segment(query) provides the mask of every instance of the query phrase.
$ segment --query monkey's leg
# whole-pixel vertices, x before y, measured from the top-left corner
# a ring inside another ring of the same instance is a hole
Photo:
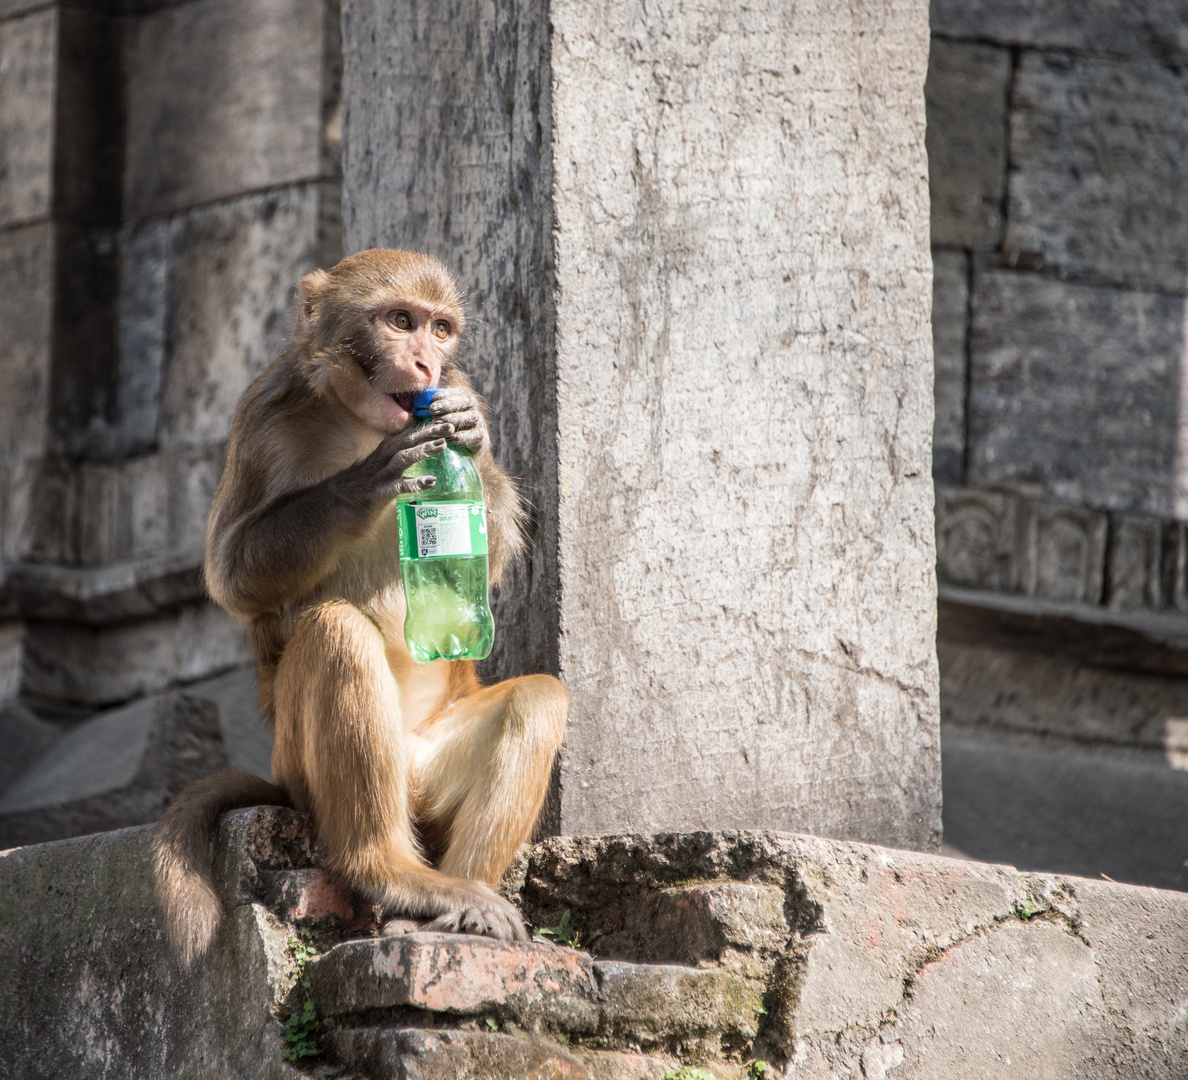
[[[333,600],[308,611],[301,619],[278,664],[275,693],[276,742],[273,755],[274,778],[311,814],[331,868],[362,893],[380,903],[388,913],[427,917],[464,912],[459,928],[503,938],[527,937],[515,908],[482,883],[440,873],[424,864],[413,838],[410,815],[409,747],[402,721],[398,688],[387,664],[382,638],[376,626],[351,604]]]
[[[559,681],[549,676],[539,675],[509,680],[463,698],[421,728],[413,760],[418,796],[416,815],[432,831],[449,836],[441,867],[444,873],[483,881],[496,885],[518,850],[530,836],[548,789],[554,757],[563,739],[569,696]]]

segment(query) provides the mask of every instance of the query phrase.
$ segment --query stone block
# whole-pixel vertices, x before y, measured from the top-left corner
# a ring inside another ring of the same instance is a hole
[[[244,388],[284,347],[292,331],[296,282],[317,264],[320,217],[325,200],[337,197],[334,185],[305,184],[193,211],[173,222],[170,244],[167,307],[172,334],[161,392],[158,438],[163,446],[221,443],[227,437],[236,404]]]
[[[1188,16],[1179,0],[1129,0],[1123,4],[1114,0],[931,0],[932,33],[946,37],[969,38],[1034,49],[1046,49],[1126,56],[1153,56],[1172,63],[1182,63],[1188,56]]]
[[[1188,283],[1188,105],[1188,71],[1153,60],[1122,62],[1089,57],[1024,53],[1012,97],[1009,217],[1003,256],[1012,266],[1043,267],[1063,277],[1183,294]]]
[[[160,452],[118,462],[71,465],[63,462],[47,463],[38,476],[33,509],[31,555],[36,561],[75,567],[98,567],[135,560],[189,559],[191,567],[198,564],[205,531],[205,517],[224,464],[223,444],[172,446]]]
[[[315,928],[320,933],[360,931],[373,932],[378,928],[373,905],[357,895],[338,878],[321,868],[309,868],[275,871],[257,871],[259,892],[264,903],[285,921]]]
[[[44,451],[50,376],[52,270],[54,249],[52,225],[40,224],[0,232],[0,325],[4,325],[4,347],[0,354],[0,383],[5,389],[0,398],[0,454],[7,463],[38,456]],[[6,538],[11,534],[7,517],[3,527]]]
[[[118,1076],[126,1080],[148,1080],[168,1074],[181,1080],[248,1076],[262,1080],[295,1080],[299,1074],[281,1059],[282,1028],[274,1013],[276,984],[291,961],[285,947],[286,931],[262,906],[242,905],[231,909],[210,958],[184,974],[169,954],[152,889],[150,829],[131,829],[4,852],[0,860],[0,906],[7,931],[0,935],[0,964],[6,972],[0,1002],[5,1021],[6,1074],[16,1080],[53,1076]]]
[[[1018,499],[1007,494],[937,486],[936,528],[939,578],[944,583],[1008,593],[1020,589],[1018,554],[1023,536],[1023,520]]]
[[[467,1031],[366,1028],[355,1028],[332,1033],[327,1041],[333,1056],[339,1061],[347,1061],[373,1076],[398,1076],[407,1080],[480,1080],[520,1080],[525,1077],[565,1078],[569,1080],[591,1080],[598,1075],[587,1071],[572,1052],[550,1042],[507,1035]],[[636,1077],[660,1077],[660,1070],[619,1072],[612,1069],[608,1076],[632,1080]]]
[[[789,931],[782,892],[774,887],[748,883],[723,882],[656,891],[654,909],[647,915],[648,941],[639,943],[651,959],[668,959],[693,964],[704,961],[722,962],[727,953],[774,953],[785,942]]]
[[[1015,271],[977,271],[973,287],[968,427],[967,482],[975,486],[1026,485],[1028,492],[1076,505],[1176,516],[1188,505],[1176,474],[1179,420],[1177,395],[1167,390],[1178,383],[1183,352],[1183,298],[1081,285]]]
[[[250,662],[252,656],[244,626],[220,610],[207,605],[187,605],[174,612],[136,622],[99,627],[29,621],[26,631],[25,692],[33,701],[58,707],[93,708],[160,691],[181,681],[192,681]]]
[[[1162,588],[1165,566],[1165,555],[1174,555],[1174,550],[1168,551],[1167,524],[1160,519],[1134,515],[1117,515],[1111,518],[1110,529],[1107,605],[1114,610],[1134,610],[1162,607],[1166,591]]]
[[[927,105],[927,145],[931,199],[931,241],[934,246],[994,249],[1001,242],[1007,166],[1007,103],[1012,71],[1010,50],[989,45],[932,38],[925,92]]]
[[[599,997],[599,1034],[618,1043],[647,1047],[679,1047],[686,1053],[699,1048],[713,1053],[725,1046],[746,1046],[755,1038],[762,1009],[763,983],[720,971],[705,971],[676,965],[638,964],[598,960],[594,965]]]
[[[0,21],[0,226],[49,217],[53,183],[59,11],[55,6]],[[0,17],[7,13],[0,7]]]
[[[551,670],[569,686],[572,702],[552,826],[567,833],[721,826],[777,826],[926,847],[937,843],[931,439],[933,412],[924,100],[928,34],[925,5],[864,5],[860,17],[828,4],[789,17],[773,8],[663,6],[646,19],[624,21],[615,6],[555,2],[490,10],[470,0],[451,6],[452,26],[471,46],[441,54],[426,11],[361,0],[344,6],[344,223],[349,250],[379,243],[433,249],[456,271],[482,320],[472,370],[496,409],[502,459],[533,491],[538,514],[533,569],[499,617],[517,631],[495,663],[499,671]],[[747,414],[759,399],[772,401],[760,438],[723,439],[722,416]],[[709,331],[693,312],[718,311]]]
[[[570,1031],[596,1031],[598,1024],[594,976],[588,954],[557,946],[508,942],[470,935],[418,933],[338,945],[309,965],[310,993],[321,1015],[336,1016],[402,1006],[455,1015],[498,1015],[511,1017],[522,1023],[548,1021]]]
[[[320,170],[323,43],[323,5],[287,0],[198,0],[188,4],[159,8],[132,22],[126,42],[126,160],[124,172],[124,214],[128,221],[171,212],[250,191],[318,177]]]
[[[933,476],[937,482],[959,484],[963,479],[965,447],[965,418],[967,351],[967,327],[969,315],[968,256],[963,252],[933,250],[933,298],[932,319],[934,370]]]
[[[1070,507],[1033,504],[1029,507],[1028,544],[1023,555],[1021,572],[1025,594],[1056,600],[1095,605],[1102,601],[1107,527],[1107,516]]]

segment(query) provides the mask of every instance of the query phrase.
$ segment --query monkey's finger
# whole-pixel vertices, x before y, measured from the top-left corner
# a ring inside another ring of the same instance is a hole
[[[452,412],[472,410],[477,408],[476,398],[473,394],[459,387],[442,388],[435,396],[429,407],[429,411],[432,416],[442,416]]]
[[[476,451],[482,447],[487,439],[483,428],[471,428],[467,430],[456,431],[450,441],[458,444],[471,451]]]
[[[379,474],[381,481],[389,481],[399,479],[410,466],[444,449],[446,445],[445,439],[436,439],[427,442],[397,450],[384,465]]]
[[[415,493],[433,487],[436,483],[436,478],[423,476],[422,477],[402,478],[391,483],[384,493],[388,497],[394,497],[398,495]]]
[[[403,431],[387,437],[381,442],[375,453],[382,455],[395,450],[403,450],[429,441],[447,438],[453,434],[453,425],[447,422],[437,423],[409,428]]]
[[[442,418],[448,422],[457,430],[474,428],[480,426],[483,418],[476,408],[463,411],[451,412],[443,414]]]

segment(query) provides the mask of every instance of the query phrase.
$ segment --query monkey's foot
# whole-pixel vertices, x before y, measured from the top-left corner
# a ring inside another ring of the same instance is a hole
[[[505,908],[499,908],[485,904],[481,906],[477,904],[446,912],[432,921],[426,929],[430,931],[477,934],[503,940],[528,941],[528,935],[518,911],[504,901]]]

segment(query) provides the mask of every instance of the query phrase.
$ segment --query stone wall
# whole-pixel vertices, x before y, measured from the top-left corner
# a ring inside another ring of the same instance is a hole
[[[753,1080],[754,1076],[907,1080],[1041,1076],[1049,1080],[1180,1077],[1186,1052],[1184,968],[1188,961],[1188,896],[780,833],[704,833],[549,840],[526,850],[502,886],[536,929],[565,926],[573,945],[503,943],[475,936],[425,933],[415,921],[398,922],[377,938],[374,912],[319,868],[300,814],[260,809],[226,816],[215,851],[219,891],[229,911],[210,955],[184,974],[168,954],[150,889],[147,828],[6,851],[0,859],[0,955],[7,1077],[299,1077],[281,1053],[303,1046],[317,1075],[438,1080],[566,1076],[586,1080]]]
[[[1105,715],[1120,741],[1139,746],[1173,714],[1150,707],[1154,698],[1170,701],[1188,690],[1177,653],[1188,641],[1188,486],[1184,364],[1188,283],[1188,22],[1180,5],[1155,1],[1122,5],[1109,2],[982,3],[975,0],[932,0],[932,55],[927,83],[934,267],[935,447],[942,707],[946,724],[975,724],[1099,741]],[[1046,684],[1033,652],[1037,645],[1074,679],[1099,690],[1032,708],[1016,689]],[[1049,621],[1046,632],[1019,619]],[[993,679],[1002,679],[994,708]]]
[[[233,406],[244,386],[283,345],[298,275],[341,255],[338,3],[285,0],[187,0],[181,3],[6,3],[0,10],[0,294],[7,340],[1,353],[0,448],[0,698],[17,692],[46,711],[69,716],[241,664],[249,655],[241,630],[202,600],[198,570],[206,509],[219,475]]]

